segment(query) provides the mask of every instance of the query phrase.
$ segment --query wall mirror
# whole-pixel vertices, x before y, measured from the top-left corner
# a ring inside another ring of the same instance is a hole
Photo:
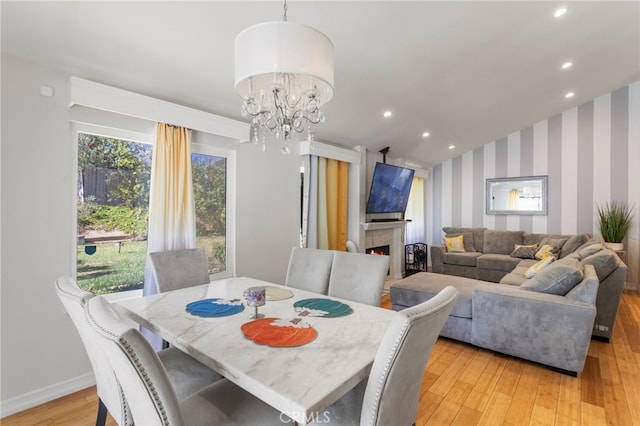
[[[526,177],[500,178],[490,179],[486,179],[486,213],[496,215],[504,214],[515,215],[547,215],[547,176],[528,176]]]

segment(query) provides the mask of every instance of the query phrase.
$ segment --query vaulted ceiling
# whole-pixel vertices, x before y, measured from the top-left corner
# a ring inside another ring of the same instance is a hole
[[[504,2],[288,1],[288,20],[313,26],[331,38],[335,49],[335,95],[326,106],[326,122],[318,127],[317,139],[345,146],[363,145],[374,151],[390,146],[389,155],[427,166],[441,162],[640,79],[640,1]],[[1,1],[3,52],[95,81],[240,120],[240,98],[234,93],[233,42],[240,30],[257,23],[282,19],[282,2],[248,2],[19,2]],[[563,5],[569,9],[565,15],[554,19],[554,10]],[[562,71],[561,64],[571,60],[573,67]],[[391,118],[382,118],[385,110],[393,111]],[[575,92],[574,98],[565,99],[566,92]]]

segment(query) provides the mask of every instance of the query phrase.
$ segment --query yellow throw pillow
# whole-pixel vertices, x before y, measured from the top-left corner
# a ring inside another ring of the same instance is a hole
[[[555,261],[555,258],[552,254],[539,261],[527,269],[527,270],[524,274],[525,278],[531,278],[535,276],[539,272]]]
[[[535,257],[537,259],[542,260],[550,256],[551,256],[555,257],[554,252],[554,247],[551,245],[546,245],[540,246],[540,249],[536,252]]]
[[[460,235],[456,237],[444,237],[443,240],[447,249],[447,252],[451,252],[458,253],[465,252],[463,235]]]

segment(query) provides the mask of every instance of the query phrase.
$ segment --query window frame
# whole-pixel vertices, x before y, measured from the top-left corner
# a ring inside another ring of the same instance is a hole
[[[212,281],[235,276],[236,266],[235,260],[236,236],[235,228],[236,204],[236,151],[208,144],[197,143],[197,134],[192,140],[191,153],[222,157],[226,158],[226,233],[225,237],[226,249],[226,260],[225,271],[209,275]],[[116,138],[129,141],[153,145],[155,138],[155,134],[128,130],[120,128],[71,121],[72,150],[72,173],[76,177],[78,168],[78,133],[88,133],[100,136]],[[77,179],[75,179],[71,189],[71,196],[70,215],[72,234],[69,239],[72,243],[70,270],[77,279]],[[142,289],[104,294],[105,298],[110,301],[123,300],[142,296]]]

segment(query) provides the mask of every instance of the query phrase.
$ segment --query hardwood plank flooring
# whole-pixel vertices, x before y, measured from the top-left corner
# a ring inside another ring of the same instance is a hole
[[[592,340],[584,372],[575,378],[554,372],[543,366],[441,337],[434,348],[424,375],[416,425],[491,425],[591,425],[640,426],[640,292],[625,290],[611,344]],[[5,426],[62,425],[95,425],[97,402],[95,386],[64,397],[2,419],[0,423]],[[382,301],[382,307],[390,308],[389,296],[385,294]],[[115,421],[109,417],[107,422],[109,426],[116,425]]]

